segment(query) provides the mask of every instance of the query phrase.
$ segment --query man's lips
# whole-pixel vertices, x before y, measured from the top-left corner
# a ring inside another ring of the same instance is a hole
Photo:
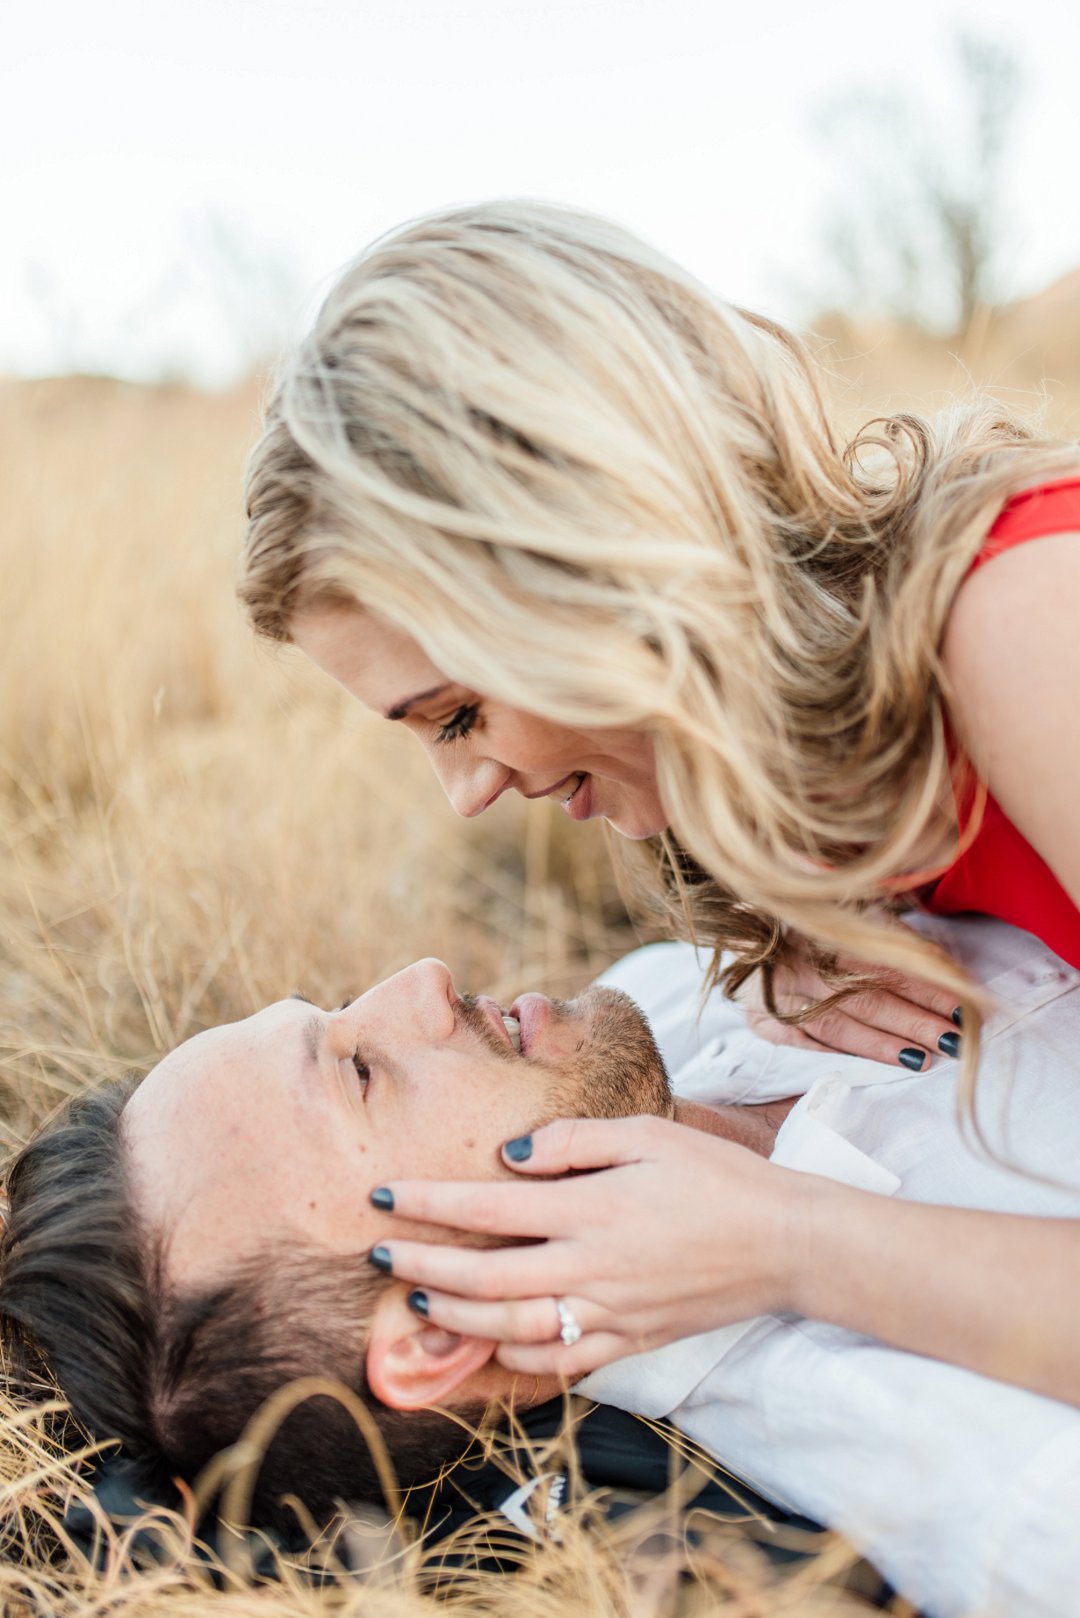
[[[527,1056],[551,1019],[553,1003],[545,996],[536,992],[528,992],[517,998],[510,1009],[510,1015],[518,1020],[520,1027],[521,1055]]]
[[[543,994],[534,991],[525,993],[516,1000],[507,1013],[489,995],[476,996],[475,1005],[498,1036],[500,1044],[505,1043],[514,1055],[527,1056],[552,1018],[553,1006],[551,1000]],[[515,1044],[504,1020],[507,1015],[517,1021],[519,1044]]]
[[[490,996],[480,995],[476,997],[476,1005],[498,1035],[501,1041],[505,1043],[515,1055],[518,1054],[504,1021],[504,1015],[501,1007]]]

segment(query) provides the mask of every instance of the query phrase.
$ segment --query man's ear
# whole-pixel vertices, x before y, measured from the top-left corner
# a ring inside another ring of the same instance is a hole
[[[488,1340],[458,1335],[426,1322],[407,1307],[408,1286],[401,1283],[389,1286],[381,1296],[373,1317],[366,1357],[367,1380],[374,1394],[383,1404],[401,1410],[415,1410],[450,1402],[451,1395],[491,1361],[497,1344]]]

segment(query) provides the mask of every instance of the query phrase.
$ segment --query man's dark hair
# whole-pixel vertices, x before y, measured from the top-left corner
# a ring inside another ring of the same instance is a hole
[[[138,1078],[110,1081],[71,1100],[20,1152],[7,1173],[8,1217],[0,1242],[0,1331],[10,1372],[24,1394],[51,1398],[57,1385],[79,1423],[96,1439],[117,1439],[152,1493],[167,1489],[176,1475],[191,1483],[211,1458],[238,1439],[249,1419],[277,1389],[301,1376],[323,1375],[341,1382],[363,1400],[383,1435],[399,1486],[425,1482],[467,1447],[468,1438],[456,1422],[430,1411],[399,1413],[377,1402],[366,1379],[365,1352],[372,1310],[388,1280],[369,1265],[366,1254],[339,1256],[304,1247],[262,1253],[210,1288],[180,1295],[164,1283],[161,1241],[142,1228],[132,1194],[120,1119]],[[338,1501],[382,1500],[383,1492],[372,1453],[343,1404],[327,1395],[302,1402],[281,1424],[261,1463],[251,1509],[252,1524],[290,1533],[297,1521],[281,1497],[296,1495],[320,1526],[332,1519]]]

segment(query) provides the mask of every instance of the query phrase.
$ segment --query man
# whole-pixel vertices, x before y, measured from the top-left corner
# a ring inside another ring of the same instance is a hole
[[[204,1032],[166,1057],[139,1085],[126,1080],[82,1095],[41,1131],[15,1162],[8,1177],[10,1212],[0,1252],[0,1312],[10,1353],[26,1372],[49,1369],[90,1431],[119,1438],[150,1486],[164,1487],[175,1473],[192,1479],[281,1384],[311,1373],[336,1378],[368,1403],[402,1484],[428,1478],[464,1445],[461,1426],[428,1410],[445,1400],[477,1420],[492,1399],[514,1394],[513,1379],[492,1361],[493,1344],[456,1339],[425,1324],[405,1304],[406,1289],[373,1269],[367,1257],[392,1228],[368,1195],[386,1177],[412,1170],[469,1177],[498,1174],[501,1140],[564,1114],[616,1116],[674,1111],[666,1075],[644,1021],[624,995],[598,987],[570,1004],[552,1004],[548,1030],[526,1060],[493,1000],[460,996],[441,962],[421,961],[331,1015],[294,996],[242,1022]],[[318,1519],[329,1517],[338,1498],[381,1498],[380,1456],[343,1405],[323,1396],[287,1419],[260,1472],[254,1516],[272,1526],[289,1526],[280,1496],[297,1494]],[[556,1394],[560,1384],[529,1378],[530,1403]]]
[[[83,1418],[162,1470],[193,1471],[239,1432],[258,1400],[291,1375],[322,1369],[361,1391],[379,1423],[403,1482],[428,1475],[462,1440],[426,1407],[439,1403],[475,1414],[494,1396],[522,1398],[486,1342],[436,1330],[408,1307],[406,1286],[372,1271],[364,1255],[392,1233],[369,1191],[400,1177],[498,1177],[501,1142],[558,1115],[673,1114],[662,1063],[640,1013],[608,983],[546,1012],[522,1055],[515,1025],[492,1001],[459,997],[445,966],[423,961],[330,1015],[293,999],[191,1041],[163,1061],[119,1110],[121,1150],[99,1117],[82,1135],[77,1163],[62,1125],[12,1171],[0,1310],[38,1344]],[[768,1497],[842,1529],[907,1596],[933,1613],[1064,1614],[1079,1576],[1080,1411],[817,1323],[771,1319],[741,1324],[612,1364],[586,1379],[582,1392],[648,1415],[667,1415]],[[942,936],[997,999],[980,1080],[981,1120],[999,1157],[986,1158],[956,1124],[956,1063],[915,1076],[859,1060],[767,1046],[746,1032],[738,1012],[713,997],[694,1023],[700,964],[683,945],[641,951],[608,975],[646,1001],[684,1101],[709,1107],[708,1122],[789,1166],[924,1200],[1073,1216],[1079,1213],[1080,1089],[1073,1074],[1080,977],[1030,938],[995,923],[951,923]],[[260,1478],[265,1509],[290,1488],[316,1503],[377,1491],[377,1475],[338,1405],[316,1398],[287,1421]],[[50,1262],[62,1280],[55,1309],[43,1308]],[[92,1276],[85,1310],[73,1309],[81,1271]],[[527,1393],[537,1403],[557,1390],[541,1382]]]

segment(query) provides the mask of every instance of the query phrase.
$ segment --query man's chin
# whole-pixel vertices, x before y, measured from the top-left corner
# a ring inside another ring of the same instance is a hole
[[[566,1088],[567,1114],[583,1117],[616,1118],[647,1114],[670,1119],[675,1111],[667,1072],[647,1020],[637,1005],[623,991],[595,984],[568,1006],[566,1011],[586,1016],[586,1029],[576,1054],[567,1064],[560,1089]]]

